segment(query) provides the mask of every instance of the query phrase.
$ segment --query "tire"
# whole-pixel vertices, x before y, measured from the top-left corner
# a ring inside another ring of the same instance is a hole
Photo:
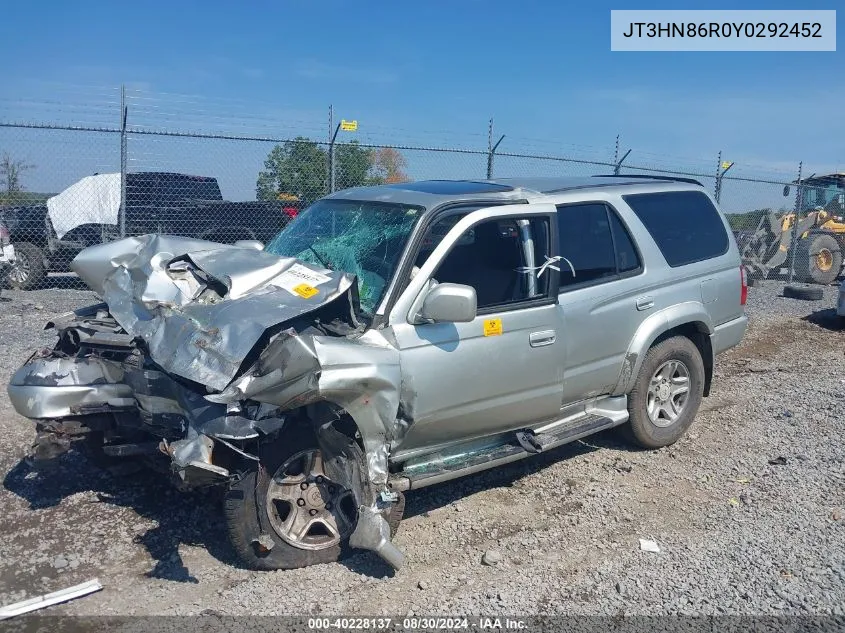
[[[44,255],[42,250],[33,244],[26,242],[12,243],[15,250],[16,262],[6,277],[9,287],[18,290],[28,290],[36,288],[46,279],[47,273],[44,263]]]
[[[647,353],[629,397],[629,434],[636,443],[645,448],[654,449],[671,445],[680,439],[692,423],[701,403],[705,379],[704,364],[699,350],[691,340],[683,336],[675,336],[666,339],[653,346]],[[659,411],[660,395],[668,395],[667,407],[678,416],[671,422]],[[653,378],[659,370],[664,373],[663,378],[671,374],[672,380],[664,385],[662,379],[656,394],[651,387]],[[686,394],[671,395],[672,386],[681,387],[681,375],[686,372]],[[676,372],[670,372],[671,363],[681,363]],[[653,411],[657,411],[657,421],[649,414],[650,403]],[[680,404],[680,412],[671,403]]]
[[[784,287],[783,293],[784,297],[805,300],[812,300],[814,301],[823,299],[823,288],[816,286],[804,286],[788,285]]]
[[[843,265],[843,254],[839,243],[835,237],[826,233],[815,233],[798,242],[795,260],[796,272],[801,280],[811,283],[826,285],[833,283],[839,275]]]
[[[276,441],[265,444],[260,450],[261,462],[258,468],[250,471],[228,489],[224,499],[224,511],[230,542],[242,562],[250,568],[260,570],[292,569],[337,561],[353,553],[347,541],[357,519],[357,508],[350,492],[336,485],[334,497],[329,491],[333,485],[326,477],[321,485],[312,481],[296,500],[305,502],[301,510],[292,503],[280,502],[278,498],[285,489],[296,491],[296,486],[275,484],[273,477],[284,465],[284,470],[280,473],[286,482],[292,467],[285,464],[309,459],[298,454],[319,452],[314,435],[303,431],[283,435]],[[299,516],[325,505],[326,499],[339,500],[335,512],[335,526],[340,537],[332,540],[325,522],[321,523],[322,509],[318,510],[320,516],[299,544],[292,542],[293,536],[284,530],[282,523],[289,517],[294,524]],[[404,498],[401,494],[388,519],[393,535],[398,527],[404,507]],[[343,529],[338,514],[349,516],[347,528]],[[326,532],[325,536],[318,534],[311,536],[312,531]],[[322,537],[324,544],[317,543]]]

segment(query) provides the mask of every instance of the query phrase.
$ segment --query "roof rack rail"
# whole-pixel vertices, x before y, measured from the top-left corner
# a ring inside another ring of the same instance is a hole
[[[683,182],[703,186],[701,182],[695,179],[682,177],[644,174],[597,174],[592,177],[621,178],[649,179],[672,182]]]

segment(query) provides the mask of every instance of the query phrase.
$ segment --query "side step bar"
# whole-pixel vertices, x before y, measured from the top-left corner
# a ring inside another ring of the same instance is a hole
[[[388,483],[391,488],[399,491],[414,490],[510,463],[582,438],[592,434],[624,423],[625,419],[613,419],[603,416],[588,414],[552,431],[536,434],[530,431],[518,432],[508,435],[502,443],[478,449],[474,451],[459,451],[452,455],[441,455],[423,463],[409,466],[399,472],[392,475]]]

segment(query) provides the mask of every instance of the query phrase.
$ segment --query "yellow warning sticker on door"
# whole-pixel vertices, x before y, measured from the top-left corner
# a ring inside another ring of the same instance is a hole
[[[501,335],[503,331],[502,326],[502,320],[499,318],[495,318],[493,319],[488,319],[484,320],[483,325],[484,336],[496,336]]]
[[[297,295],[303,298],[308,299],[318,294],[319,290],[313,286],[303,283],[294,287],[293,290]]]

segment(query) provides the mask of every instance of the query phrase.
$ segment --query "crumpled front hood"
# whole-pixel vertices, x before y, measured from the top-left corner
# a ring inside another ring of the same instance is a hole
[[[70,266],[106,302],[113,317],[127,332],[146,341],[152,360],[168,372],[222,391],[235,377],[245,358],[267,331],[347,296],[353,309],[358,309],[354,275],[318,268],[300,261],[252,249],[187,238],[156,235],[145,235],[89,247],[78,254]]]

